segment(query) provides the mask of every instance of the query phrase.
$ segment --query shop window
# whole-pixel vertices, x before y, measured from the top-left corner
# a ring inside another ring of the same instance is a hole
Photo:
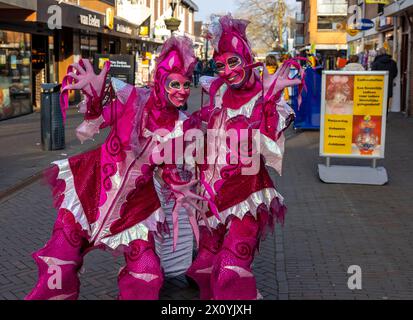
[[[340,25],[344,23],[346,21],[346,17],[344,16],[318,16],[317,19],[317,29],[322,30],[338,30],[338,26],[340,23]]]
[[[94,54],[98,52],[98,38],[97,34],[93,33],[89,33],[82,31],[80,33],[80,44],[81,56],[84,58],[93,59],[94,55]]]
[[[378,4],[378,13],[379,15],[383,14],[385,5],[383,4]]]
[[[31,59],[31,41],[30,34],[8,31],[0,31],[0,120],[1,120],[32,112],[31,91],[31,75],[30,71]]]

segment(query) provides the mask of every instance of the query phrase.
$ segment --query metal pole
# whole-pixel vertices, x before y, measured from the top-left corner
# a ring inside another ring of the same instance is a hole
[[[377,167],[377,159],[373,159],[372,162],[372,168],[376,169]]]
[[[206,37],[205,39],[206,39],[205,54],[205,60],[208,61],[208,57],[209,45],[209,41]]]
[[[331,158],[330,157],[326,157],[326,166],[329,167],[331,166]]]

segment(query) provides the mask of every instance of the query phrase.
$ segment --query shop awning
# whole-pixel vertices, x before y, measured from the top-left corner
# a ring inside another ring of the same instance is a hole
[[[109,29],[106,25],[106,16],[100,12],[89,9],[86,9],[77,5],[66,3],[60,3],[59,5],[62,10],[62,23],[63,27],[67,27],[77,29],[107,34],[119,37],[136,38],[139,34],[139,30],[140,26],[132,23],[120,17],[114,17],[113,25],[113,29]],[[37,4],[37,21],[47,24],[50,17],[47,8],[51,5],[55,5],[58,3],[53,0],[39,0]]]
[[[0,0],[0,8],[3,9],[3,8],[10,9],[18,8],[21,9],[21,8],[30,10],[35,11],[37,10],[37,0],[14,0],[2,1]]]
[[[404,12],[408,12],[413,15],[413,0],[399,0],[390,4],[385,7],[384,8],[384,12],[383,12],[385,16],[398,16],[402,14],[404,14]]]

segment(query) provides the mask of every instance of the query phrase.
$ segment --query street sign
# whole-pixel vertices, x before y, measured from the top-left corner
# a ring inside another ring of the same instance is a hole
[[[368,4],[382,4],[387,5],[391,2],[388,0],[366,0],[365,3]]]
[[[354,30],[364,31],[367,30],[374,28],[375,24],[372,20],[364,18],[358,22],[348,25],[349,29]]]

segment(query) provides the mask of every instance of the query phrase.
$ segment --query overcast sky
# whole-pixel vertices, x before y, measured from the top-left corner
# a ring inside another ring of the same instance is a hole
[[[201,21],[206,21],[212,13],[222,13],[233,12],[237,9],[236,0],[193,0],[199,6],[199,12],[196,13],[195,20],[198,21],[203,20]]]

